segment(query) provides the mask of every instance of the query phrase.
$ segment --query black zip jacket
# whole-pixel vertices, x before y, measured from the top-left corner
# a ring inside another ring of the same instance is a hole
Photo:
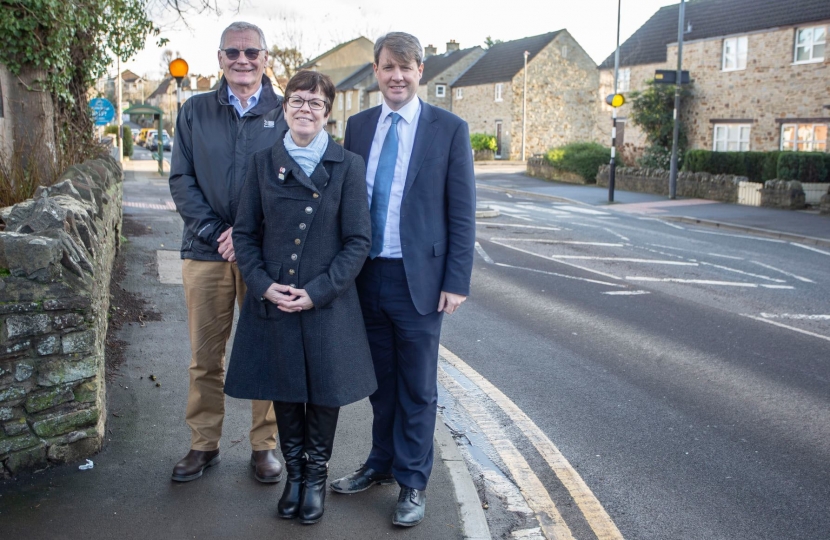
[[[280,133],[287,129],[282,110],[282,98],[276,95],[268,78],[263,75],[260,98],[255,107],[240,118],[228,99],[227,83],[223,78],[217,91],[193,96],[184,103],[177,119],[169,182],[172,197],[184,222],[181,252],[181,258],[209,261],[224,261],[219,253],[217,238],[234,223],[240,194],[251,158],[258,151],[272,147]]]

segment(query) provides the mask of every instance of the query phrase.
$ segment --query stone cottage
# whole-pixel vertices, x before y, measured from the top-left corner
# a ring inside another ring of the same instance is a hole
[[[368,62],[359,68],[350,76],[336,85],[336,97],[328,123],[327,129],[331,135],[337,138],[343,137],[347,120],[353,115],[368,108],[368,100],[367,88],[376,83],[374,71],[372,62]]]
[[[686,3],[682,68],[689,71],[693,86],[692,96],[683,108],[691,148],[721,151],[769,151],[774,150],[827,151],[830,116],[830,51],[827,47],[830,21],[830,2],[826,0],[800,0],[794,3],[775,0],[700,0]],[[679,4],[661,8],[620,47],[619,91],[623,93],[644,89],[646,81],[654,78],[655,70],[676,70]],[[610,141],[611,109],[601,100],[613,91],[614,53],[598,66],[600,76],[598,124],[601,142]],[[643,133],[625,120],[630,113],[630,104],[619,109],[618,146],[625,143],[636,148],[644,145]]]
[[[522,158],[523,106],[526,100],[526,133],[525,157],[545,151],[552,147],[572,142],[593,140],[597,107],[596,96],[599,78],[595,63],[569,33],[566,29],[493,45],[485,54],[452,84],[452,111],[468,122],[471,133],[486,133],[494,135],[497,141],[496,158],[518,160]],[[525,71],[523,67],[527,51],[527,93],[524,97]]]
[[[460,45],[454,39],[446,43],[446,53],[438,55],[435,46],[428,45],[425,49],[424,71],[419,85],[418,96],[424,101],[432,105],[452,111],[452,98],[449,86],[464,73],[487,52],[478,46],[460,50]]]

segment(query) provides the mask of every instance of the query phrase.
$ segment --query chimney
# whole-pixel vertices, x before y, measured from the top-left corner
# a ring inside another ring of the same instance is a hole
[[[430,44],[424,48],[424,57],[427,58],[436,54],[437,54],[437,48],[431,44]]]
[[[459,50],[460,46],[455,40],[450,40],[446,45],[446,50],[448,53],[450,52]]]

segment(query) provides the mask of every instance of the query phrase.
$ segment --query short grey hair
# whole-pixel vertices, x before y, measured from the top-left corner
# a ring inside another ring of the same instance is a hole
[[[258,33],[260,38],[260,48],[267,49],[266,39],[263,31],[257,26],[253,24],[241,21],[237,21],[230,24],[222,33],[220,40],[220,49],[224,49],[224,41],[225,37],[228,32],[233,32],[254,31]]]
[[[419,67],[422,63],[423,59],[423,49],[418,39],[414,36],[410,34],[402,32],[390,32],[380,37],[376,42],[374,48],[374,60],[375,64],[379,64],[379,59],[382,49],[385,48],[396,60],[401,61],[409,62],[414,60]]]

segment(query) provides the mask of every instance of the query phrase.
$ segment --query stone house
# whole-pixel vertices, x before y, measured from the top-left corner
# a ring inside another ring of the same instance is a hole
[[[336,96],[328,122],[327,131],[334,137],[340,139],[344,136],[346,123],[351,116],[370,107],[366,89],[376,83],[372,62],[368,62],[359,68],[351,75],[336,85]]]
[[[173,128],[177,111],[178,100],[177,95],[177,83],[173,77],[168,74],[148,97],[146,103],[160,108],[164,113],[164,124]],[[212,74],[208,76],[195,75],[184,77],[182,81],[182,95],[181,100],[183,104],[191,96],[212,91],[218,79]],[[172,129],[167,129],[168,133],[172,133]]]
[[[765,151],[778,150],[827,151],[830,116],[830,51],[827,47],[830,21],[830,3],[826,0],[800,0],[794,3],[775,0],[700,0],[686,4],[682,68],[689,71],[693,83],[692,95],[682,109],[691,148],[721,151]],[[643,89],[658,69],[677,70],[678,4],[661,8],[620,47],[619,91],[623,93]],[[598,68],[600,76],[598,124],[601,142],[610,141],[611,108],[604,104],[604,96],[613,93],[614,57],[613,52]],[[626,121],[631,106],[627,104],[619,109],[617,143],[640,148],[646,143],[642,132]]]
[[[353,75],[367,64],[373,62],[374,42],[362,36],[338,45],[304,64],[299,68],[321,72],[329,76],[336,86]]]
[[[452,111],[468,122],[471,133],[485,133],[495,135],[497,142],[496,158],[516,160],[522,159],[523,106],[526,100],[526,131],[525,157],[544,152],[552,147],[574,142],[593,140],[595,136],[597,109],[596,93],[599,83],[596,65],[568,31],[566,29],[494,45],[450,86]],[[527,96],[524,100],[525,52],[527,52]]]
[[[461,75],[465,72],[487,52],[478,46],[462,50],[456,40],[451,40],[446,45],[446,53],[438,55],[434,45],[428,45],[425,50],[424,68],[417,95],[424,101],[438,107],[452,111],[452,98],[449,86]]]

